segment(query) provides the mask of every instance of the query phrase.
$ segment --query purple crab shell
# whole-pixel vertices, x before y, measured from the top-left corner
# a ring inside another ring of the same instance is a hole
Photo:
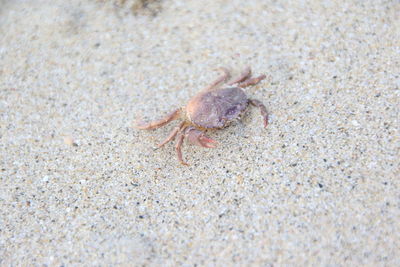
[[[192,123],[202,128],[222,128],[228,125],[233,120],[239,118],[242,113],[244,112],[248,105],[248,100],[246,95],[242,89],[235,87],[225,88],[211,91],[201,92],[190,100],[186,108],[187,114]]]

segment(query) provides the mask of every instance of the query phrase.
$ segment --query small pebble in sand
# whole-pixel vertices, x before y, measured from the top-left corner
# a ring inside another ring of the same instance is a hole
[[[77,147],[78,145],[73,139],[72,137],[68,136],[67,136],[63,138],[65,144],[72,146],[73,146]]]

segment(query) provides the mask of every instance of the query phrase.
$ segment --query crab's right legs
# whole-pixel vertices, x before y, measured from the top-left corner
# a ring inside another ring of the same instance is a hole
[[[154,129],[161,127],[178,118],[179,118],[181,111],[180,107],[163,118],[159,120],[148,123],[139,123],[135,126],[139,129],[147,130]]]
[[[179,131],[181,131],[185,124],[185,122],[181,122],[179,125],[172,130],[168,137],[163,140],[157,147],[160,148],[166,144],[167,143],[174,139],[176,135],[177,135]]]
[[[228,69],[222,67],[217,70],[220,70],[224,73],[219,77],[214,81],[214,82],[204,89],[204,91],[208,91],[213,90],[217,88],[223,83],[230,78],[230,73]]]
[[[251,76],[251,69],[250,67],[246,67],[246,68],[241,74],[241,75],[236,78],[235,78],[228,82],[228,85],[232,85],[238,83],[240,83],[250,78]]]
[[[212,139],[205,135],[203,131],[198,130],[194,127],[188,127],[185,131],[185,136],[188,140],[190,142],[195,145],[207,148],[215,148],[217,143],[216,141]]]
[[[196,145],[207,148],[215,148],[217,143],[216,141],[208,137],[201,131],[192,126],[188,127],[182,126],[178,134],[178,140],[176,144],[177,157],[181,164],[186,165],[190,165],[183,160],[182,152],[181,150],[184,139],[187,138],[189,142]]]
[[[177,152],[177,156],[180,163],[184,165],[190,165],[184,161],[182,156],[182,152],[181,150],[182,146],[185,136],[182,132],[180,132],[178,138],[178,140],[176,144],[176,148],[175,146]]]
[[[260,75],[260,76],[252,78],[247,78],[247,79],[243,81],[238,84],[241,88],[247,87],[249,86],[258,84],[260,81],[266,78],[266,75]]]

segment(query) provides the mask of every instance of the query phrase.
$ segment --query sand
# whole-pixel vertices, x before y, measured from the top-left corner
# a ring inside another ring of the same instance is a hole
[[[248,1],[198,0],[180,1],[165,0],[150,4],[146,9],[132,11],[133,2],[81,1],[4,1],[0,2],[0,253],[0,266],[273,266],[398,266],[400,262],[400,158],[399,118],[400,110],[400,1]],[[190,97],[217,77],[215,68],[227,66],[236,74],[249,65],[255,74],[265,74],[269,77],[258,85],[245,90],[249,96],[263,101],[270,113],[270,125],[264,130],[259,110],[251,107],[243,119],[222,130],[207,133],[219,142],[217,149],[206,149],[185,144],[183,153],[190,166],[178,164],[173,143],[157,150],[153,149],[178,122],[153,131],[140,131],[132,127],[137,119],[149,120],[157,118],[186,103]]]

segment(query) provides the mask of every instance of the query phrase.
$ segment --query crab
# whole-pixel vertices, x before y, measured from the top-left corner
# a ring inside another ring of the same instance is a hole
[[[181,119],[183,121],[172,130],[170,134],[158,145],[158,149],[177,137],[177,140],[175,148],[179,162],[185,165],[189,165],[183,160],[182,151],[182,145],[185,139],[195,145],[207,148],[215,148],[217,142],[205,135],[205,130],[216,129],[221,129],[227,126],[233,121],[240,118],[250,104],[260,109],[263,120],[264,128],[268,123],[268,113],[266,107],[259,100],[247,98],[243,88],[257,84],[267,76],[261,75],[256,77],[252,77],[251,70],[249,66],[238,76],[232,79],[229,71],[225,68],[219,68],[224,73],[207,87],[191,98],[185,107],[177,108],[162,119],[147,123],[139,123],[135,126],[139,129],[148,130],[159,128],[177,119]],[[223,87],[224,83],[228,87]]]

